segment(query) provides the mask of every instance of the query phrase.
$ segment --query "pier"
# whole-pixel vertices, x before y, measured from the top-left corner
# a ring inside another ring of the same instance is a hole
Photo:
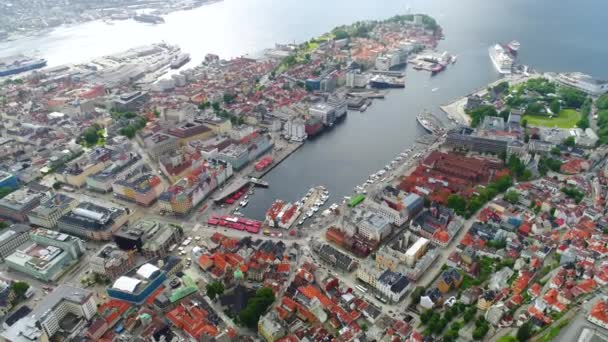
[[[213,197],[212,200],[217,203],[222,201],[236,192],[240,189],[249,184],[253,184],[254,186],[263,187],[268,187],[269,183],[265,181],[252,177],[250,178],[237,178],[229,185]]]
[[[351,92],[347,93],[347,96],[352,97],[357,97],[371,99],[384,99],[386,94],[386,92],[380,91],[362,91],[360,92]]]

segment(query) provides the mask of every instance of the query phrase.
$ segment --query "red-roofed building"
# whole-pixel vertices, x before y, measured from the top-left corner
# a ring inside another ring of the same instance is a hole
[[[513,296],[506,302],[506,306],[510,309],[513,309],[519,307],[523,302],[523,297],[519,294],[517,294]]]
[[[196,340],[199,341],[203,335],[214,336],[218,335],[218,329],[207,321],[208,312],[194,305],[188,305],[180,304],[172,310],[167,313],[166,316],[176,328],[183,330]]]
[[[539,296],[540,296],[542,288],[540,284],[536,283],[534,283],[528,290],[527,292],[530,296],[533,299]]]
[[[276,269],[278,273],[287,274],[289,274],[290,270],[290,265],[287,263],[282,263],[278,265],[277,264],[277,269]]]
[[[578,284],[572,288],[572,294],[576,297],[580,296],[581,295],[590,293],[596,288],[597,284],[593,279],[587,279],[582,281]]]
[[[97,311],[100,316],[103,317],[108,324],[109,328],[113,327],[127,310],[131,307],[129,303],[123,301],[117,300],[112,299],[100,305]]]
[[[164,291],[165,287],[166,286],[161,285],[157,290],[152,293],[152,295],[146,299],[146,304],[151,307],[153,304],[155,299],[158,295]]]
[[[608,329],[608,303],[603,300],[599,300],[592,308],[587,318],[591,322],[604,328],[604,329]]]
[[[541,325],[541,326],[550,324],[552,322],[551,318],[547,316],[541,311],[537,309],[534,305],[530,305],[528,309],[528,314],[532,317],[534,318],[536,323]]]
[[[213,261],[209,255],[204,254],[199,257],[198,263],[201,268],[201,269],[206,271],[214,265]]]
[[[517,279],[513,282],[512,287],[511,287],[514,294],[520,294],[525,290],[529,283],[532,277],[531,273],[527,271],[522,271]]]

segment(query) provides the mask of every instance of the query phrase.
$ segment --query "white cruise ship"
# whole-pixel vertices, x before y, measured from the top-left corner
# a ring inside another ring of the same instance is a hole
[[[489,48],[489,55],[497,71],[502,74],[511,74],[513,65],[514,59],[503,47],[503,46],[499,44],[495,44]]]

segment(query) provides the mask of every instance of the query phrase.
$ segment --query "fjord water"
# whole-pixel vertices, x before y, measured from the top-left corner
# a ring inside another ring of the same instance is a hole
[[[515,0],[499,1],[477,0],[307,0],[227,0],[192,10],[176,12],[165,16],[166,23],[162,25],[149,25],[128,20],[109,25],[100,21],[63,27],[41,35],[0,44],[0,55],[36,52],[48,59],[50,65],[79,62],[102,55],[121,51],[134,46],[162,41],[178,45],[192,56],[191,64],[200,62],[206,53],[215,53],[225,58],[249,54],[254,55],[276,43],[301,42],[321,34],[337,26],[359,20],[380,19],[407,12],[428,14],[435,17],[444,30],[446,38],[438,47],[458,56],[458,62],[436,77],[408,69],[406,89],[392,91],[386,99],[377,101],[364,113],[350,112],[344,122],[305,145],[265,177],[271,184],[270,189],[257,191],[244,211],[249,217],[260,218],[275,198],[296,201],[313,185],[325,184],[332,194],[331,203],[350,193],[353,187],[381,168],[424,132],[416,123],[415,116],[423,108],[439,113],[438,106],[477,89],[498,78],[487,55],[487,47],[496,42],[507,42],[515,38],[521,42],[520,62],[542,71],[581,71],[599,78],[608,78],[608,47],[605,43],[608,31],[604,23],[608,2],[595,0]]]

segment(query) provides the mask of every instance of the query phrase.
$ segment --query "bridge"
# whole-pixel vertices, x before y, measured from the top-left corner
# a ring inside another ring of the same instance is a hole
[[[223,190],[214,195],[212,199],[215,202],[220,202],[238,191],[238,190],[251,183],[255,186],[262,187],[268,187],[269,183],[265,181],[256,178],[250,177],[252,178],[245,178],[239,177],[233,181],[230,185],[226,186]]]

